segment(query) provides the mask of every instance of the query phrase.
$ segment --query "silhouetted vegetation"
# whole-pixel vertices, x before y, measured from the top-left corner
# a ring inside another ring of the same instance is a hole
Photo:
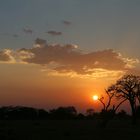
[[[108,91],[112,93],[111,94],[115,95],[115,96],[118,100],[127,101],[129,102],[131,108],[132,116],[132,123],[135,124],[136,122],[136,111],[138,104],[137,106],[137,101],[140,101],[140,78],[139,76],[131,75],[124,75],[123,77],[118,80],[117,81],[117,82],[108,88]]]
[[[31,119],[36,119],[41,118],[39,119],[47,118],[49,113],[43,109],[37,109],[29,107],[18,106],[14,107],[12,106],[9,106],[5,107],[1,107],[0,110],[0,119],[26,119],[24,120],[29,119],[33,120]]]
[[[33,120],[34,119],[73,119],[77,117],[77,112],[75,108],[75,107],[70,106],[68,107],[59,107],[55,109],[50,110],[49,112],[43,109],[38,109],[30,107],[16,106],[17,107],[11,106],[4,106],[6,107],[1,107],[0,110],[0,119],[29,119]]]
[[[77,113],[76,109],[74,108],[76,107],[71,106],[69,107],[58,107],[60,108],[50,110],[50,118],[54,119],[58,118],[56,119],[72,119],[76,117]]]
[[[107,96],[108,100],[107,98],[107,101],[104,101],[105,97],[103,95],[102,97],[98,99],[103,106],[103,108],[100,114],[100,115],[102,119],[100,126],[102,127],[106,127],[107,123],[112,119],[113,119],[114,116],[116,116],[116,113],[119,108],[121,105],[122,104],[127,100],[125,99],[124,99],[120,101],[117,100],[114,105],[112,102],[114,99],[115,97],[116,99],[115,92],[112,92],[112,87],[109,87],[109,89],[108,87],[106,91],[105,89],[105,92]]]
[[[30,107],[20,106],[5,106],[0,108],[0,119],[3,120],[71,120],[76,119],[74,120],[80,119],[78,120],[87,119],[91,120],[94,119],[99,119],[103,120],[106,118],[110,118],[111,120],[111,113],[114,117],[114,112],[111,111],[113,110],[109,110],[107,111],[103,110],[100,112],[95,112],[93,108],[87,109],[87,110],[86,114],[78,113],[77,112],[76,108],[72,106],[64,107],[59,107],[55,109],[52,109],[48,111],[43,109],[38,109]],[[129,115],[124,111],[122,111],[117,114],[115,114],[116,117],[120,116],[124,117]],[[138,107],[137,113],[139,116],[139,109]]]
[[[118,119],[129,119],[131,117],[125,112],[127,111],[122,110],[120,111],[116,114],[116,115]]]
[[[101,126],[104,127],[106,127],[107,123],[112,119],[117,116],[120,118],[121,116],[123,117],[127,117],[127,115],[125,111],[124,110],[120,112],[116,115],[116,113],[119,108],[124,102],[128,101],[131,109],[132,115],[132,124],[136,124],[136,118],[140,117],[140,81],[140,76],[130,75],[124,75],[123,77],[118,80],[117,81],[116,83],[108,87],[106,91],[105,89],[105,92],[108,98],[108,101],[104,101],[105,97],[103,96],[98,99],[103,106],[103,108],[100,114],[100,115],[102,118]],[[115,103],[112,103],[112,99],[113,100],[116,99]],[[89,111],[90,113],[90,110]]]

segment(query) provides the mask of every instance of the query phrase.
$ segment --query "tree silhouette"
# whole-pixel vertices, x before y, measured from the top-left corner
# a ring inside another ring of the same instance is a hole
[[[76,117],[77,113],[76,109],[74,108],[76,107],[70,106],[68,107],[59,107],[56,109],[54,109],[50,110],[50,114],[53,119],[72,119]]]
[[[10,119],[8,120],[13,119],[13,120],[16,119],[26,119],[24,120],[28,119],[30,120],[39,119],[47,119],[49,118],[49,114],[46,110],[42,109],[38,109],[30,107],[20,106],[3,106],[5,107],[0,107],[0,119]]]
[[[105,103],[104,99],[106,98],[103,96],[102,97],[98,99],[101,103],[103,105],[103,109],[102,110],[106,112],[109,112],[107,111],[111,110],[115,113],[118,109],[122,103],[126,101],[126,99],[124,99],[120,101],[119,100],[116,104],[112,104],[112,100],[115,98],[116,98],[114,90],[112,93],[112,91],[114,88],[114,86],[109,87],[107,90],[105,90],[106,95],[107,93],[108,101]]]
[[[114,89],[114,86],[112,86],[110,87],[106,90],[105,91],[106,94],[108,99],[109,100],[105,101],[105,97],[103,95],[102,97],[98,99],[103,106],[103,108],[101,112],[101,116],[103,120],[101,124],[101,127],[106,127],[107,123],[115,116],[117,110],[119,109],[120,105],[126,101],[126,99],[124,99],[120,101],[116,102],[118,101],[114,102],[117,104],[113,104],[112,100],[113,102],[113,99],[117,98],[115,96],[115,92],[111,90]]]
[[[137,76],[137,88],[135,89],[136,91],[136,96],[140,107],[140,76]]]
[[[126,112],[125,110],[121,110],[117,113],[117,117],[120,119],[125,119],[129,118],[129,116]]]
[[[95,109],[90,108],[86,110],[87,117],[88,116],[93,116],[95,111],[93,110]]]
[[[108,91],[113,93],[117,99],[122,100],[127,100],[129,103],[131,108],[132,116],[132,123],[135,124],[136,122],[136,104],[137,98],[140,102],[140,79],[139,81],[140,77],[138,76],[137,76],[130,74],[132,75],[125,75],[121,78],[114,84],[108,88]]]

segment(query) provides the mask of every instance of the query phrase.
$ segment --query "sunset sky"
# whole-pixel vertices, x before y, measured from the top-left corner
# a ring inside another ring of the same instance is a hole
[[[101,107],[99,103],[93,100],[92,97],[95,94],[99,96],[104,95],[104,89],[114,82],[123,75],[127,73],[131,73],[139,75],[140,71],[140,1],[138,0],[10,0],[1,0],[0,3],[0,90],[0,105],[23,105],[49,109],[61,106],[75,106],[80,112],[88,108],[95,108],[96,111]]]

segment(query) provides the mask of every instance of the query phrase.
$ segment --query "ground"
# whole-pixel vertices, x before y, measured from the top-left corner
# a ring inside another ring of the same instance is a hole
[[[140,138],[140,126],[139,122],[136,126],[132,126],[128,120],[115,120],[110,122],[106,128],[100,128],[97,121],[93,120],[29,120],[7,120],[3,121],[0,121],[0,140],[58,140],[103,140],[108,139],[119,140],[121,139],[126,140],[130,140],[134,139],[135,140],[139,140]]]

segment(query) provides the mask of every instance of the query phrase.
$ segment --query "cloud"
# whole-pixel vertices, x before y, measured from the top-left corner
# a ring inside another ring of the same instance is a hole
[[[86,53],[79,51],[78,47],[77,45],[69,44],[64,45],[56,44],[47,44],[46,40],[38,38],[35,41],[34,46],[31,48],[23,48],[15,51],[11,50],[7,50],[7,54],[5,51],[1,51],[0,54],[0,60],[3,61],[9,61],[9,59],[13,62],[22,62],[30,64],[37,64],[42,65],[44,69],[49,70],[50,73],[60,74],[61,75],[66,74],[86,76],[108,76],[112,73],[112,75],[117,75],[126,71],[133,69],[136,64],[139,63],[139,59],[127,58],[123,57],[120,53],[116,52],[111,49]]]
[[[34,47],[30,49],[27,49],[25,50],[35,55],[34,56],[23,60],[29,63],[33,63],[43,65],[49,67],[54,70],[60,73],[73,72],[75,72],[79,74],[91,74],[95,72],[95,69],[101,69],[114,71],[127,70],[132,68],[136,65],[135,64],[139,62],[137,59],[124,58],[121,54],[114,51],[110,49],[100,51],[85,53],[78,51],[78,47],[76,45],[70,44],[63,45],[57,44],[50,45],[45,42],[45,40],[39,39],[38,38],[35,42],[35,45],[41,46],[39,47]]]
[[[7,50],[4,50],[0,51],[0,61],[9,61],[10,59],[9,55],[7,54]]]
[[[107,77],[111,79],[114,79],[114,77],[118,77],[116,78],[120,77],[125,74],[125,71],[119,70],[121,71],[117,70],[108,70],[100,68],[99,69],[97,68],[96,70],[96,68],[91,72],[93,73],[80,74],[73,71],[69,72],[61,72],[50,69],[45,69],[45,68],[40,71],[47,73],[47,75],[52,76],[57,76],[61,77],[66,76],[73,77],[88,78],[96,79],[97,78],[102,78]]]
[[[33,32],[33,30],[28,28],[23,28],[23,32],[27,34],[32,34]]]
[[[61,22],[65,25],[71,25],[71,22],[66,20],[64,20]]]
[[[9,49],[5,49],[2,51],[0,51],[0,62],[4,62],[3,61],[7,63],[28,63],[22,60],[32,57],[33,57],[34,54],[30,53],[31,52],[25,51],[27,50],[23,48],[23,49],[18,50],[16,51]]]
[[[54,31],[55,30],[51,30],[47,32],[49,34],[53,36],[58,36],[62,35],[62,32]]]
[[[46,42],[47,44],[46,40],[38,38],[35,40],[34,48],[35,47],[42,47],[46,46]]]

